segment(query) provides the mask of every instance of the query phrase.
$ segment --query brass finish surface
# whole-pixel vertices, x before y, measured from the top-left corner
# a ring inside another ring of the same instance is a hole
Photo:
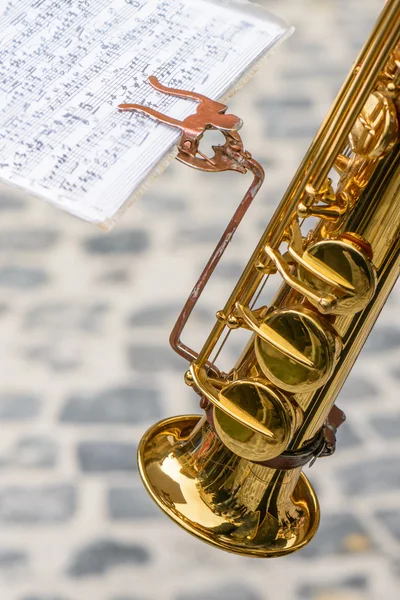
[[[207,399],[217,408],[228,416],[235,420],[240,424],[263,436],[268,439],[273,439],[274,435],[269,428],[260,420],[245,409],[245,402],[242,406],[236,403],[234,395],[224,393],[224,381],[216,381],[208,377],[205,369],[192,364],[190,368],[190,372],[193,380],[196,386]]]
[[[183,416],[165,420],[152,427],[142,438],[138,451],[139,472],[145,485],[151,496],[164,512],[188,532],[217,547],[233,553],[254,557],[278,556],[288,554],[299,549],[310,541],[318,528],[319,518],[319,507],[315,493],[304,475],[295,477],[291,472],[279,476],[273,475],[270,470],[239,457],[227,449],[212,431],[208,423],[197,416]]]
[[[344,414],[333,405],[400,272],[400,135],[399,122],[400,94],[400,0],[388,0],[373,30],[332,107],[225,305],[217,311],[215,322],[200,352],[186,351],[191,362],[184,379],[201,398],[201,407],[206,410],[206,418],[191,416],[172,418],[157,424],[146,433],[138,449],[139,471],[152,498],[170,517],[195,536],[222,549],[247,556],[280,556],[301,548],[315,535],[319,520],[318,500],[302,471],[302,466],[334,451],[336,429],[344,420]],[[229,372],[223,373],[216,363],[227,334],[235,336],[239,328],[253,332],[239,359]],[[253,159],[228,131],[226,144],[217,151],[223,167],[245,173]],[[263,287],[270,275],[281,278],[282,284],[269,306],[261,305]],[[175,343],[200,293],[196,285],[173,331]],[[225,237],[199,281],[202,289],[227,243]],[[263,177],[258,167],[256,185],[257,190]]]
[[[259,322],[252,311],[248,307],[244,307],[238,303],[236,305],[236,311],[240,317],[252,331],[258,335],[259,340],[273,347],[278,352],[309,369],[315,370],[316,366],[312,360],[306,356],[307,355],[290,342],[288,335],[281,335],[278,331],[278,327],[271,327],[266,321]],[[282,333],[285,334],[284,330]]]
[[[293,424],[295,420],[295,412],[290,402],[277,390],[254,379],[252,380],[239,380],[229,384],[219,392],[220,397],[227,401],[265,426],[270,432],[268,436],[258,433],[227,414],[218,408],[214,410],[214,424],[216,432],[221,440],[228,448],[239,456],[254,461],[265,461],[280,455],[286,448],[293,430]]]
[[[277,387],[294,393],[311,391],[320,387],[325,383],[331,375],[338,350],[336,339],[329,324],[310,311],[300,308],[274,310],[267,316],[266,321],[271,328],[283,337],[305,356],[309,359],[310,365],[305,365],[294,356],[289,356],[273,346],[258,336],[255,339],[255,352],[258,363],[263,372]]]
[[[299,277],[302,282],[310,286],[311,290],[325,294],[334,293],[337,300],[333,313],[338,315],[358,313],[370,302],[374,294],[376,286],[376,277],[375,270],[370,261],[355,244],[348,240],[331,240],[327,239],[314,244],[305,252],[309,263],[314,266],[314,271],[308,270],[301,265],[299,269]],[[323,275],[316,277],[314,273],[321,263],[324,267]]]

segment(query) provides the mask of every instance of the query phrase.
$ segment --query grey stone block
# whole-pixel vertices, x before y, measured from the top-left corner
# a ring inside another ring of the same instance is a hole
[[[69,331],[73,330],[82,331],[97,331],[109,309],[108,305],[102,302],[99,302],[88,305],[60,302],[48,302],[37,306],[28,311],[24,324],[27,329],[44,329],[50,331]]]
[[[149,247],[149,239],[146,231],[138,229],[127,229],[123,230],[119,229],[117,231],[105,234],[93,236],[84,241],[84,246],[87,251],[92,254],[112,255],[125,254],[137,254],[142,252]]]
[[[60,418],[61,422],[95,424],[101,423],[116,424],[133,424],[151,420],[157,420],[161,418],[161,410],[159,394],[156,390],[129,386],[112,388],[91,396],[76,394],[67,401],[62,411]]]
[[[180,357],[169,347],[144,345],[133,345],[128,348],[128,355],[130,366],[137,371],[148,373],[149,372],[156,372],[166,370],[172,370],[184,373],[187,368],[187,363],[184,359]]]
[[[39,413],[41,405],[40,399],[35,396],[23,393],[5,393],[0,395],[0,420],[9,421],[22,421],[29,420],[36,417]]]
[[[162,516],[162,512],[151,499],[145,489],[140,485],[135,486],[113,487],[108,492],[108,511],[111,518],[115,520],[137,519],[150,518],[156,518]]]
[[[368,587],[368,578],[360,574],[360,576],[353,576],[342,581],[338,581],[333,583],[328,581],[324,584],[306,584],[299,586],[297,593],[298,600],[318,600],[325,597],[328,598],[333,597],[334,599],[336,591],[338,600],[342,597],[346,599],[345,590],[350,591],[361,590],[366,591]]]
[[[366,353],[379,353],[379,352],[392,350],[400,346],[400,331],[396,326],[376,325],[367,340],[363,350]]]
[[[189,205],[188,202],[181,198],[173,196],[169,196],[168,193],[158,195],[154,193],[153,194],[150,188],[146,195],[146,200],[143,204],[143,210],[145,210],[151,214],[157,215],[161,215],[173,213],[177,213],[181,214],[188,209]],[[173,165],[171,165],[163,174],[163,178],[168,177],[168,175],[172,175]]]
[[[339,394],[338,399],[339,406],[342,401],[364,400],[376,398],[379,394],[378,388],[366,377],[362,377],[352,373],[349,378],[348,378]]]
[[[376,515],[383,524],[390,532],[393,537],[400,541],[400,509],[389,509],[377,511]]]
[[[10,229],[1,232],[0,241],[0,251],[33,251],[46,250],[54,246],[59,237],[59,232],[48,229],[16,229],[14,230]]]
[[[129,325],[136,327],[146,327],[151,326],[158,327],[168,325],[172,328],[176,321],[182,309],[183,303],[179,304],[165,304],[161,303],[159,304],[145,307],[132,314],[129,319]],[[209,323],[215,314],[203,308],[196,308],[190,318],[193,323]]]
[[[137,467],[136,462],[136,445],[130,443],[103,441],[89,441],[80,443],[78,447],[78,459],[81,470],[90,473],[96,473],[122,471],[136,471]]]
[[[346,421],[338,430],[336,435],[337,441],[337,446],[339,449],[344,448],[342,449],[352,448],[362,443],[362,439],[356,432],[352,426]]]
[[[395,560],[391,565],[391,572],[396,578],[396,584],[400,579],[400,562],[397,560]]]
[[[28,486],[12,486],[0,488],[0,521],[6,522],[30,524],[37,523],[52,523],[68,521],[73,516],[76,506],[76,492],[74,486],[67,484],[60,484],[58,485]]]
[[[0,468],[6,466],[10,467],[39,468],[50,468],[55,466],[57,461],[57,445],[54,440],[44,437],[25,437],[17,441],[9,453],[0,458]]]
[[[82,358],[74,353],[66,353],[64,345],[57,341],[53,344],[42,344],[28,348],[25,352],[27,359],[32,361],[41,363],[54,372],[64,372],[76,370],[82,365]]]
[[[149,600],[149,597],[144,598],[143,596],[137,597],[139,596],[119,596],[117,597],[113,597],[109,600]]]
[[[28,560],[28,556],[25,551],[6,549],[0,549],[0,569],[5,568],[26,566]]]
[[[214,588],[207,588],[203,590],[198,590],[183,592],[179,593],[176,597],[176,600],[252,600],[266,600],[267,596],[262,597],[248,586],[238,581],[237,583],[232,583]]]
[[[116,567],[124,565],[132,565],[136,566],[145,564],[150,561],[150,555],[146,548],[138,544],[128,544],[118,541],[110,539],[105,539],[92,542],[76,552],[68,570],[68,574],[72,577],[77,578],[95,575],[101,575]]]
[[[347,544],[349,537],[354,535],[367,536],[365,529],[357,518],[353,515],[349,513],[327,514],[326,513],[322,516],[319,529],[317,534],[309,544],[299,553],[299,558],[307,559],[321,556],[334,555],[349,554],[351,551]]]
[[[310,42],[306,38],[302,37],[300,32],[300,36],[293,35],[285,42],[289,48],[291,53],[296,54],[301,53],[308,57],[312,57],[314,63],[322,53],[324,56],[325,46],[316,42]]]
[[[391,414],[387,414],[377,415],[371,418],[371,424],[374,429],[383,437],[387,439],[396,439],[400,438],[400,413],[393,413]]]
[[[276,113],[283,114],[287,111],[300,110],[308,110],[313,108],[313,100],[308,96],[291,96],[273,97],[264,97],[260,98],[255,102],[255,106],[262,111],[270,112],[272,111]]]
[[[300,138],[305,138],[312,139],[318,129],[318,125],[312,115],[307,118],[303,118],[299,119],[295,122],[289,122],[285,119],[268,119],[266,131],[268,136],[276,138],[284,138],[293,139],[293,137]]]
[[[102,284],[106,283],[107,284],[122,284],[130,281],[130,274],[128,270],[124,269],[112,269],[105,271],[99,279],[99,282]]]
[[[394,490],[400,490],[400,476],[399,459],[395,457],[389,458],[386,457],[378,459],[360,462],[348,467],[341,468],[338,473],[338,478],[346,494],[352,496]]]
[[[7,211],[20,211],[26,208],[26,202],[21,198],[17,198],[14,196],[9,196],[6,194],[0,193],[0,212],[2,211],[6,212]]]
[[[215,272],[215,276],[222,278],[220,279],[232,280],[232,279],[236,281],[240,276],[243,270],[244,265],[238,262],[232,261],[226,261],[221,263],[218,267]]]
[[[316,76],[321,79],[328,80],[330,85],[340,85],[347,73],[341,68],[331,64],[322,63],[318,65],[314,60],[311,61],[305,61],[301,67],[292,67],[286,68],[282,74],[285,79],[298,82],[308,79],[312,76]]]
[[[64,597],[63,597],[56,595],[28,595],[30,596],[25,596],[20,599],[22,600],[68,600]]]
[[[149,600],[149,598],[144,598],[143,596],[137,597],[139,596],[117,596],[119,597],[114,597],[109,600]]]
[[[184,227],[177,232],[176,236],[174,236],[174,244],[182,245],[193,244],[203,244],[216,243],[219,239],[223,232],[224,228],[223,226],[217,227],[212,221],[210,223],[202,226],[190,227]],[[238,240],[238,235],[235,233],[235,240]]]
[[[26,289],[38,287],[44,284],[48,280],[48,276],[46,272],[38,268],[34,268],[15,266],[4,266],[0,268],[0,287],[4,287],[16,289]]]

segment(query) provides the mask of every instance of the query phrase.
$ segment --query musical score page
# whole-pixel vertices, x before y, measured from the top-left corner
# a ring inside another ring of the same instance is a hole
[[[124,102],[143,104],[181,120],[196,110],[194,102],[162,94],[154,90],[147,81],[149,75],[156,75],[163,85],[197,91],[214,99],[223,98],[269,50],[291,32],[284,24],[261,9],[243,9],[243,4],[232,2],[218,4],[207,0],[9,0],[0,14],[0,180],[23,189],[27,193],[41,198],[83,219],[110,227],[120,209],[139,195],[148,177],[157,170],[180,138],[180,130],[157,122],[142,113],[117,111],[117,105]]]

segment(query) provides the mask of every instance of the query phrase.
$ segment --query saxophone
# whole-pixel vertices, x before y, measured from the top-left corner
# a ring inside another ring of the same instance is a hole
[[[302,468],[335,451],[335,432],[346,417],[334,402],[398,276],[400,240],[400,168],[399,131],[400,87],[400,1],[389,0],[275,213],[223,308],[216,313],[215,323],[200,353],[182,343],[180,334],[200,294],[264,178],[261,166],[244,150],[239,133],[240,119],[224,113],[227,107],[196,94],[164,87],[154,76],[150,83],[160,91],[198,100],[200,109],[185,123],[169,123],[182,129],[178,160],[205,171],[233,170],[252,173],[254,180],[190,296],[170,337],[173,348],[191,362],[184,379],[200,397],[204,416],[189,415],[170,418],[152,426],[142,438],[138,451],[139,472],[149,493],[162,510],[188,532],[221,549],[246,556],[265,557],[285,555],[306,546],[318,529],[320,511],[317,497]],[[220,370],[215,362],[225,336],[241,329],[248,330],[250,338],[237,363],[227,374]],[[225,144],[214,147],[215,157],[206,157],[198,148],[203,132],[216,127],[225,135]],[[269,276],[280,277],[283,283],[269,306],[262,305],[262,292]],[[141,110],[168,123],[168,118],[136,105],[122,105],[122,110]]]

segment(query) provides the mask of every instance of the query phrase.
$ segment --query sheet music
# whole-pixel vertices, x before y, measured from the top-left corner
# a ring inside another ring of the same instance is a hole
[[[167,86],[194,90],[215,99],[222,97],[252,65],[289,31],[280,22],[202,0],[8,0],[0,18],[0,178],[50,202],[86,220],[98,223],[111,223],[119,209],[134,196],[144,181],[180,137],[179,130],[157,123],[148,116],[135,112],[118,113],[117,104],[124,102],[145,104],[181,120],[193,111],[193,102],[164,95],[153,90],[147,81],[148,75],[154,75]]]

